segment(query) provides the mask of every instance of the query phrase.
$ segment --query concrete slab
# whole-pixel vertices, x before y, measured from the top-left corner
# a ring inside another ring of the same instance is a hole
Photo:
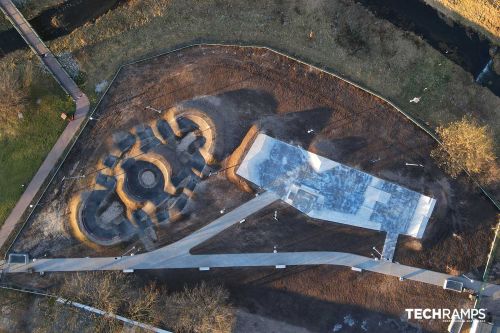
[[[236,173],[260,187],[277,195],[284,201],[311,217],[386,232],[392,235],[404,234],[418,238],[422,236],[435,204],[435,199],[429,197],[347,166],[270,137],[259,133]]]

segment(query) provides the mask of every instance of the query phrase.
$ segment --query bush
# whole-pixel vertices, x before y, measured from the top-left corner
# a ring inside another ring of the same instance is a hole
[[[481,175],[483,179],[491,179],[487,176],[496,169],[495,164],[496,157],[493,149],[494,145],[492,136],[487,126],[481,126],[473,119],[469,117],[465,117],[458,121],[452,122],[445,126],[440,126],[436,130],[443,144],[432,151],[431,155],[437,162],[451,177],[456,178],[464,169],[472,175]]]
[[[344,23],[341,26],[334,40],[341,46],[347,50],[349,55],[354,55],[361,51],[368,52],[368,46],[361,32],[357,29],[353,28],[348,24]]]
[[[27,96],[26,89],[24,89],[19,73],[13,68],[9,66],[1,66],[0,71],[0,140],[15,134],[20,122],[18,114],[23,112],[25,107],[25,103]]]
[[[203,283],[191,288],[186,287],[181,291],[168,294],[165,288],[158,287],[155,283],[148,284],[144,287],[137,288],[138,281],[132,277],[118,272],[82,272],[66,275],[60,287],[54,290],[54,293],[72,301],[92,306],[107,312],[124,316],[130,319],[156,326],[165,326],[169,328],[173,328],[175,332],[216,333],[232,332],[234,317],[233,308],[228,304],[229,292],[222,286]],[[38,332],[64,331],[99,332],[120,332],[123,326],[122,322],[108,316],[103,316],[60,304],[46,304],[43,310],[48,321],[41,326]]]
[[[185,287],[182,292],[175,293],[169,297],[165,307],[167,312],[168,324],[173,327],[175,332],[215,333],[231,332],[233,326],[234,318],[233,309],[229,306],[228,301],[229,295],[228,291],[219,285],[210,285],[204,282],[192,288]]]
[[[160,308],[160,302],[161,296],[165,294],[165,290],[158,288],[156,284],[152,283],[139,290],[138,295],[129,301],[127,312],[128,317],[133,320],[150,324],[157,327],[161,321],[162,312]]]

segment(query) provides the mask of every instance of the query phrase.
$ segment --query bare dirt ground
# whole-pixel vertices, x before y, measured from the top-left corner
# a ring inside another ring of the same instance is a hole
[[[438,321],[407,322],[404,318],[404,309],[417,307],[428,308],[456,308],[472,306],[472,302],[463,294],[447,292],[440,288],[409,281],[402,283],[395,278],[365,272],[361,274],[340,267],[319,266],[317,267],[290,267],[285,270],[277,270],[273,268],[247,269],[217,269],[206,272],[191,270],[156,271],[139,273],[144,279],[155,279],[175,289],[185,284],[191,284],[201,279],[211,281],[223,282],[230,291],[233,304],[253,314],[270,318],[304,328],[313,332],[332,332],[336,325],[342,325],[341,332],[368,332],[416,332],[420,329],[424,332],[444,332],[448,324]]]
[[[285,322],[279,321],[266,317],[255,314],[250,313],[239,309],[236,313],[235,325],[233,329],[233,333],[259,332],[280,333],[309,333],[310,331],[304,328],[293,325],[288,324]]]
[[[179,104],[199,108],[211,118],[216,128],[216,157],[222,166],[253,124],[273,137],[302,146],[316,153],[436,198],[437,204],[422,241],[400,237],[395,261],[445,272],[482,270],[493,234],[491,228],[496,220],[494,207],[463,177],[453,182],[441,172],[428,155],[434,144],[430,138],[386,103],[336,78],[262,49],[222,47],[196,47],[125,67],[93,116],[100,120],[90,122],[75,146],[33,217],[14,246],[15,251],[28,252],[33,256],[86,256],[119,255],[133,244],[105,249],[95,249],[85,246],[73,237],[67,221],[68,202],[75,192],[91,188],[98,162],[109,151],[111,134],[117,130],[129,130],[135,125],[153,120],[158,114],[144,109],[147,105],[164,110]],[[299,222],[300,216],[291,209],[284,209],[282,224],[294,219],[284,228],[274,227],[269,230],[268,238],[261,238],[262,230],[252,236],[250,232],[244,235],[247,245],[241,242],[218,242],[226,250],[239,248],[256,251],[268,247],[272,240],[289,240],[288,248],[320,250],[323,246],[340,251],[345,244],[347,250],[368,255],[368,247],[347,244],[349,239],[356,243],[368,236],[373,245],[380,245],[381,235],[332,223],[327,229],[333,238],[326,237],[315,243],[319,222]],[[188,217],[158,230],[159,238],[156,246],[162,246],[183,237],[218,216],[220,210],[234,208],[251,197],[220,174],[205,181],[197,187],[188,207]],[[406,162],[423,164],[424,168],[404,166]],[[63,180],[61,178],[87,174],[86,178]],[[297,232],[301,235],[296,244],[292,245]],[[224,240],[237,236],[228,232]],[[314,129],[314,133],[307,133],[307,129]],[[200,96],[214,96],[207,99]]]
[[[298,266],[279,271],[273,268],[229,269],[214,269],[202,272],[190,269],[183,270],[137,271],[133,277],[136,285],[146,285],[153,282],[167,289],[169,293],[182,290],[186,286],[193,286],[203,281],[210,283],[222,284],[230,291],[230,303],[237,311],[233,332],[332,332],[335,327],[343,326],[341,332],[375,332],[394,333],[441,332],[445,331],[448,323],[437,320],[407,321],[404,308],[467,308],[473,305],[465,293],[457,293],[446,291],[441,288],[411,281],[400,282],[395,278],[369,272],[357,273],[345,268],[330,266],[302,267]],[[68,273],[49,273],[44,276],[32,275],[13,276],[9,275],[4,276],[4,283],[13,282],[37,289],[48,289],[57,287]],[[12,296],[4,301],[0,298],[0,308],[7,305],[15,299],[24,299],[24,308],[31,312],[32,317],[23,316],[21,311],[10,324],[32,327],[36,322],[37,315],[41,315],[36,304],[29,301],[24,295],[8,294]]]
[[[190,250],[192,254],[222,253],[272,252],[275,245],[280,252],[309,251],[338,251],[358,254],[370,257],[370,253],[374,253],[371,247],[375,246],[380,250],[384,245],[385,233],[312,219],[288,204],[278,201],[247,218],[244,223],[235,225],[226,231]],[[278,221],[273,218],[276,210]]]

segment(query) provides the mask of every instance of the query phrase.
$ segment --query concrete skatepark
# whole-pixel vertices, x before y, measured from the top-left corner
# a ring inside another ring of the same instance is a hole
[[[344,265],[356,271],[367,270],[406,279],[441,285],[443,279],[452,278],[465,282],[465,286],[478,291],[484,288],[484,295],[499,299],[498,287],[491,285],[481,285],[480,282],[393,263],[340,252],[267,253],[230,255],[190,255],[188,246],[196,243],[193,237],[187,237],[170,246],[135,257],[82,258],[74,259],[31,259],[21,263],[13,260],[4,267],[0,261],[0,270],[5,268],[5,272],[30,272],[114,269],[130,271],[146,268],[197,268],[204,270],[214,267],[254,267],[266,265],[284,269],[287,265]],[[102,228],[104,234],[111,232],[105,239],[117,239],[119,244],[138,230],[137,225],[143,222],[147,226],[164,221],[168,222],[169,216],[168,212],[157,211],[151,200],[163,193],[171,193],[163,185],[170,182],[171,173],[163,172],[161,168],[146,160],[130,158],[129,165],[125,163],[126,159],[119,161],[120,157],[110,154],[104,163],[110,170],[115,167],[117,162],[125,164],[121,175],[104,172],[95,178],[96,187],[90,194],[98,193],[101,198],[92,200],[95,207],[87,211]],[[161,144],[174,142],[160,139],[172,136],[174,125],[166,127],[159,124],[155,126],[148,124],[130,132],[144,142],[146,153],[158,143],[154,137],[159,138]],[[246,216],[242,211],[249,208],[247,204],[226,214],[209,225],[193,234],[203,240],[230,225],[234,225],[239,217]],[[290,205],[297,204],[301,211],[312,213],[311,209],[318,196],[305,185],[290,188],[287,198]],[[256,209],[267,201],[273,201],[272,194],[268,191],[250,202]],[[203,147],[204,142],[203,138],[185,141],[178,146],[188,147]],[[108,189],[115,188],[120,180],[122,181],[123,198]],[[398,233],[387,233],[386,244],[397,242]],[[128,203],[139,206],[130,217],[129,209],[123,202],[133,197]],[[185,203],[189,198],[182,189],[176,200]],[[384,248],[383,257],[391,260],[389,246]],[[187,189],[196,187],[196,183],[193,178],[189,178]],[[384,195],[374,194],[380,201],[374,199],[368,202],[380,202],[384,200]],[[125,225],[132,227],[132,231],[121,228]],[[402,234],[409,228],[400,227]],[[169,164],[162,161],[159,165],[165,166]],[[101,201],[110,203],[101,206]],[[164,254],[167,259],[159,260]],[[372,186],[382,191],[386,190]],[[25,206],[30,202],[25,200]]]
[[[18,258],[13,256],[11,261],[3,265],[5,273],[28,272],[57,272],[111,270],[119,270],[129,273],[142,269],[155,269],[196,268],[203,271],[213,268],[234,267],[258,267],[273,266],[280,270],[293,265],[337,265],[351,267],[352,270],[360,272],[364,270],[396,277],[401,281],[410,280],[426,283],[442,287],[444,282],[449,279],[463,283],[465,287],[479,292],[495,301],[500,299],[500,286],[472,280],[462,276],[458,277],[446,274],[399,264],[384,260],[376,260],[363,256],[339,252],[282,252],[231,254],[191,255],[190,249],[232,226],[241,222],[244,218],[276,201],[280,198],[275,194],[269,191],[259,195],[250,201],[227,213],[208,225],[175,243],[153,251],[132,256],[89,258],[31,259],[21,263],[13,260]]]
[[[146,245],[157,240],[155,227],[175,221],[181,218],[185,207],[198,182],[209,173],[211,160],[210,127],[204,120],[204,116],[191,112],[187,115],[179,116],[173,115],[173,110],[164,117],[151,124],[142,124],[135,126],[131,132],[117,132],[112,135],[113,151],[102,160],[100,172],[95,176],[95,189],[77,194],[74,200],[77,207],[72,223],[76,236],[97,246],[112,246],[128,241],[138,234]]]
[[[139,102],[134,105],[138,116],[126,121],[125,116],[127,109],[123,110],[121,103],[118,111],[109,114],[109,119],[115,119],[123,115],[123,121],[116,126],[109,122],[103,123],[103,117],[109,106],[125,100],[123,91],[118,91],[113,99],[99,110],[100,121],[91,123],[89,135],[81,141],[87,143],[97,137],[113,139],[113,147],[102,153],[96,154],[92,161],[85,166],[92,170],[103,168],[102,173],[94,178],[96,185],[92,187],[94,191],[106,191],[110,188],[115,187],[116,197],[109,196],[110,206],[105,205],[95,210],[105,214],[98,215],[112,230],[121,219],[114,219],[121,215],[126,219],[121,221],[130,225],[135,236],[141,237],[144,242],[154,242],[154,234],[149,232],[151,226],[156,227],[165,215],[161,216],[157,206],[151,199],[156,199],[155,195],[148,196],[148,190],[158,194],[165,193],[179,199],[180,204],[190,202],[189,192],[194,192],[196,198],[196,192],[203,188],[200,184],[186,180],[183,173],[168,169],[177,167],[177,163],[182,166],[187,160],[180,160],[181,154],[176,154],[180,150],[189,153],[193,153],[197,150],[205,162],[209,161],[210,154],[206,154],[206,147],[210,147],[211,137],[210,125],[199,126],[199,131],[203,133],[201,138],[191,134],[197,130],[187,131],[184,136],[181,129],[194,127],[190,123],[179,118],[179,122],[166,115],[167,110],[162,111],[161,116],[152,112],[151,117],[143,117],[142,113],[149,114],[136,106]],[[355,272],[364,271],[375,272],[386,275],[396,277],[396,279],[388,279],[398,284],[398,278],[402,280],[412,280],[431,284],[441,288],[444,280],[452,278],[464,282],[465,286],[480,292],[485,287],[485,295],[498,299],[498,295],[496,287],[492,285],[485,285],[476,280],[472,282],[465,278],[441,273],[448,270],[432,267],[431,270],[421,269],[422,265],[418,263],[409,263],[402,260],[398,252],[397,260],[403,263],[403,265],[386,260],[375,260],[369,257],[369,252],[365,254],[353,254],[351,249],[338,248],[325,251],[321,248],[315,249],[303,249],[298,252],[285,252],[279,251],[274,253],[272,247],[273,243],[269,242],[270,247],[259,249],[257,253],[221,254],[202,254],[192,255],[190,249],[229,227],[238,228],[239,222],[253,213],[261,210],[266,206],[265,202],[281,200],[283,195],[277,196],[269,190],[256,197],[262,201],[253,200],[236,208],[232,206],[223,213],[222,217],[216,216],[206,217],[204,221],[213,222],[206,226],[200,225],[196,228],[190,228],[191,236],[182,235],[181,240],[175,239],[169,245],[160,247],[166,243],[159,242],[153,251],[146,248],[148,252],[132,255],[123,255],[126,245],[125,237],[118,243],[125,245],[121,249],[117,247],[114,253],[112,248],[109,252],[99,250],[100,254],[95,254],[91,251],[79,254],[75,249],[86,249],[85,244],[80,243],[71,249],[72,253],[68,255],[57,251],[64,247],[55,247],[47,257],[56,259],[46,259],[41,246],[37,246],[36,251],[32,252],[28,243],[21,243],[15,251],[19,253],[30,253],[32,257],[25,264],[7,263],[2,269],[6,272],[41,272],[103,270],[122,270],[128,272],[143,269],[158,269],[191,268],[205,270],[220,267],[267,267],[285,268],[289,266],[326,265],[331,265],[348,267]],[[295,126],[291,121],[301,120],[300,116],[290,115],[288,124],[287,119],[270,107],[266,113],[278,113],[280,117],[269,125],[280,128],[276,137],[269,127],[263,131],[284,142],[292,142],[297,144],[297,139],[284,136],[288,131],[301,136],[306,136],[306,131],[317,123],[306,124],[300,122]],[[318,190],[314,190],[314,183],[303,184],[299,182],[296,188],[290,187],[285,196],[293,202],[297,195],[297,204],[302,212],[306,212],[314,205]],[[338,115],[339,120],[344,120],[343,116],[346,115],[345,122],[353,123],[354,120],[349,118],[346,110],[329,109],[324,112],[330,115]],[[71,177],[80,173],[72,160],[59,174]],[[385,179],[390,179],[396,184],[404,184],[414,189],[411,182],[400,182],[395,178],[381,176],[363,165],[359,168]],[[229,104],[211,103],[210,106],[221,108],[227,113],[240,109]],[[328,154],[320,153],[316,155],[328,156],[331,162],[337,161],[356,167],[361,164],[350,162]],[[248,130],[255,120],[250,117],[244,128],[238,128],[240,135],[232,138],[240,138],[238,142],[242,142],[241,138]],[[389,201],[386,194],[380,193],[373,195],[372,200],[367,202],[374,208],[379,199]],[[228,139],[220,129],[232,128],[232,124],[226,124],[217,122],[218,138]],[[330,207],[339,208],[351,213],[349,206],[341,204],[349,201],[342,200],[340,196],[338,201]],[[348,169],[343,169],[341,175],[347,179],[356,178],[357,173]],[[170,188],[168,184],[179,183],[184,181],[186,185],[178,195],[174,188]],[[350,134],[339,130],[336,137],[324,137],[325,143]],[[38,215],[41,217],[33,220],[34,231],[43,225],[43,215]],[[299,141],[303,150],[320,151],[312,149],[312,142]],[[184,221],[171,221],[169,212],[167,225],[182,225]],[[367,161],[380,156],[367,156],[367,151],[359,151],[364,155],[363,159]],[[380,132],[372,130],[360,138],[376,136]],[[362,187],[352,198],[360,199],[362,193],[364,203],[364,193]],[[340,185],[344,191],[357,183],[352,182]],[[232,162],[221,167],[229,167],[239,163],[247,154],[246,152],[236,163]],[[375,189],[388,193],[395,188],[382,189],[373,184]],[[345,128],[344,123],[338,121],[333,124],[341,129]],[[192,93],[206,97],[211,95],[194,90]],[[185,98],[186,94],[178,94],[171,98],[177,100],[181,98]],[[359,183],[363,184],[369,177],[361,175]],[[242,112],[240,119],[253,114],[250,112]],[[304,110],[302,104],[299,108],[287,107],[287,110]],[[312,112],[303,112],[305,118],[311,118]],[[75,155],[82,152],[82,144],[77,147]],[[388,251],[384,251],[383,256],[387,259],[391,259]],[[80,188],[81,182],[74,181],[74,188]],[[394,160],[390,157],[382,156],[384,162]],[[197,168],[191,168],[192,173],[199,176]],[[205,200],[205,206],[211,208],[210,200]],[[367,139],[360,147],[369,144],[371,139]],[[400,229],[403,233],[409,230],[401,225]],[[421,187],[417,186],[420,193],[427,193]],[[173,81],[171,88],[173,92],[177,82]],[[234,201],[236,207],[245,201]],[[363,279],[370,279],[369,274],[363,274]],[[350,230],[361,229],[359,226],[355,228],[348,225]],[[194,191],[189,190],[193,183],[198,185],[194,187]],[[112,204],[115,199],[123,206]],[[225,192],[218,191],[216,195],[223,196]],[[394,247],[397,240],[397,233],[393,239]],[[283,105],[283,99],[278,103],[269,105]],[[219,156],[228,156],[229,151],[225,152]],[[178,105],[166,102],[160,105]],[[335,103],[341,102],[342,98],[336,98]],[[253,182],[240,177],[245,183]],[[379,242],[376,247],[380,249],[383,243]],[[377,152],[368,145],[367,150]],[[362,135],[353,130],[352,135]],[[149,96],[142,105],[147,105]],[[286,223],[286,218],[280,223],[275,225]],[[383,224],[380,220],[371,222]],[[252,146],[253,140],[249,142],[248,147]],[[218,214],[220,207],[213,211]],[[141,96],[140,91],[136,91],[137,96]],[[351,151],[355,152],[358,148],[354,147]],[[421,287],[432,291],[425,285]],[[186,114],[177,114],[183,118]],[[441,204],[440,196],[436,200]],[[262,87],[260,80],[257,86]],[[154,106],[160,109],[159,103]],[[286,251],[297,251],[291,248]],[[270,121],[268,117],[262,121]],[[280,126],[281,122],[288,126]],[[122,231],[119,227],[114,231]],[[332,242],[338,238],[332,237]],[[196,165],[191,161],[190,166]],[[365,124],[358,126],[365,128]],[[305,268],[297,267],[297,269],[309,269]],[[53,249],[49,246],[44,249]],[[242,75],[242,80],[247,77]],[[234,195],[235,191],[228,194]],[[358,243],[359,239],[352,243]],[[219,274],[224,272],[212,272]],[[402,168],[400,163],[397,167]],[[89,149],[89,153],[94,153]],[[386,231],[380,229],[376,231]],[[330,162],[325,161],[326,165]]]
[[[447,279],[462,282],[466,288],[477,291],[481,291],[483,296],[490,297],[495,300],[500,298],[500,287],[493,284],[487,284],[464,277],[458,277],[446,274],[394,263],[388,258],[375,259],[353,254],[338,252],[284,252],[229,254],[190,255],[190,249],[236,224],[241,223],[248,216],[279,200],[283,200],[304,210],[306,214],[318,209],[317,204],[322,202],[305,195],[297,201],[290,197],[296,183],[297,177],[291,177],[295,168],[297,173],[304,166],[303,161],[290,159],[293,169],[289,170],[276,168],[270,182],[262,185],[265,192],[256,194],[255,198],[228,212],[204,227],[174,243],[153,251],[132,256],[88,258],[32,259],[21,263],[14,259],[3,266],[6,273],[25,272],[51,272],[105,270],[120,270],[127,272],[143,269],[196,268],[203,270],[219,267],[247,267],[274,266],[278,269],[291,265],[336,265],[347,266],[360,273],[364,270],[398,277],[400,281],[413,280],[442,287]],[[313,160],[314,172],[333,171],[332,167],[347,167],[292,146],[283,149],[284,143],[263,134],[258,134],[237,173],[241,176],[248,177],[257,184],[270,175],[264,172],[255,179],[255,166],[266,167],[266,163],[276,159],[286,166],[289,157],[282,155],[289,152],[305,154]],[[406,223],[398,227],[382,223],[376,225],[378,229],[389,233],[406,232],[415,215],[419,217],[424,229],[433,205],[425,206],[428,210],[422,215],[423,209],[417,206],[428,201],[426,197],[391,183],[389,188],[398,190],[416,197],[417,205],[412,206],[412,211],[408,213]],[[364,174],[374,180],[384,190],[388,185],[383,185],[383,180]],[[154,175],[147,175],[144,181],[154,187]],[[391,202],[389,197],[396,194],[396,200],[401,200],[398,193],[392,192],[384,202]],[[366,190],[359,195],[366,195],[369,201],[373,194]],[[414,235],[419,237],[423,232],[418,224],[418,231]],[[355,226],[363,226],[359,216]],[[368,222],[365,227],[372,228],[375,224]],[[351,168],[355,174],[361,172]],[[152,170],[145,167],[146,172]],[[278,147],[278,152],[272,147]],[[308,181],[305,176],[302,181]],[[267,143],[268,147],[262,147]]]
[[[236,173],[261,188],[277,194],[282,200],[298,209],[308,216],[318,219],[386,232],[387,236],[382,254],[385,259],[392,261],[398,234],[403,234],[421,239],[437,200],[346,166],[263,134],[259,134]]]
[[[180,218],[184,208],[198,181],[207,175],[209,166],[205,163],[193,163],[191,157],[199,155],[199,160],[206,161],[199,151],[204,148],[206,157],[211,150],[206,139],[200,131],[200,126],[185,116],[170,114],[167,119],[161,118],[151,125],[142,124],[134,127],[133,132],[118,132],[113,134],[113,151],[102,160],[103,169],[96,175],[94,191],[78,193],[75,199],[77,208],[72,222],[81,238],[99,246],[110,246],[125,242],[136,235],[145,238],[144,243],[156,241],[155,226],[170,223]],[[255,185],[257,193],[262,192],[273,201],[280,199],[313,218],[386,232],[386,240],[381,258],[391,262],[398,235],[403,234],[418,238],[422,237],[436,201],[431,198],[349,167],[260,133],[256,136],[239,164],[236,174]],[[197,114],[198,121],[203,118],[203,114]]]

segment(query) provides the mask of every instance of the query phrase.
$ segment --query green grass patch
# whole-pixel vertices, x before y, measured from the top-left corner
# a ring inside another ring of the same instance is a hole
[[[59,95],[54,85],[44,86],[37,84],[30,93],[30,101],[18,132],[16,136],[2,140],[0,144],[0,223],[1,226],[23,192],[23,184],[27,185],[68,123],[60,118],[61,112],[71,112],[74,108],[73,102],[60,91]]]

